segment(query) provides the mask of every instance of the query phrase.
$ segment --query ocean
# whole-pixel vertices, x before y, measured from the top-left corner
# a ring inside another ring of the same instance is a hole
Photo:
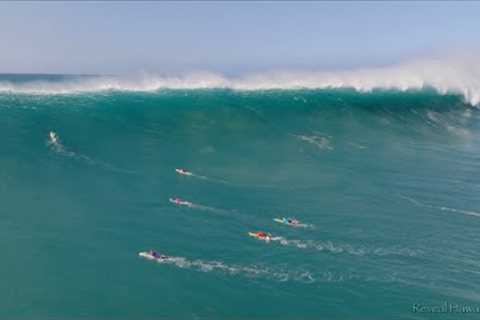
[[[200,77],[189,81],[164,79],[123,82],[87,76],[4,75],[0,77],[0,251],[0,319],[402,319],[479,319],[480,241],[480,117],[472,91],[444,90],[421,83],[411,88],[389,84],[382,88],[375,83],[361,90],[352,85],[304,85],[282,88],[275,84],[251,88],[242,83],[204,82]],[[144,259],[137,254],[151,250],[173,257],[165,263]],[[297,218],[306,227],[291,227],[272,220],[283,217]],[[268,243],[248,236],[248,232],[271,232],[273,239]],[[169,202],[170,197],[189,201],[185,207]],[[191,177],[177,174],[176,167],[192,172]]]

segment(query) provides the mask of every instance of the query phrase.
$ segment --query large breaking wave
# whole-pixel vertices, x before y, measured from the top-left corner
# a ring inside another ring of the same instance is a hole
[[[480,65],[475,59],[464,58],[462,59],[437,59],[421,60],[385,67],[332,72],[314,71],[276,71],[246,75],[237,77],[228,77],[217,74],[205,72],[187,74],[180,76],[162,76],[151,74],[144,74],[133,76],[101,76],[74,78],[68,78],[61,81],[38,81],[14,82],[6,80],[0,82],[0,93],[39,94],[68,94],[109,91],[151,92],[163,89],[221,89],[246,90],[320,89],[350,88],[362,92],[367,92],[378,89],[403,91],[430,88],[441,94],[457,94],[462,96],[466,102],[475,105],[480,104]]]

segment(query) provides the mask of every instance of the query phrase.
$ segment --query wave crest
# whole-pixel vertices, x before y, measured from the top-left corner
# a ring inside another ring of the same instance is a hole
[[[427,88],[432,88],[441,94],[459,94],[471,105],[480,105],[480,64],[474,59],[453,59],[421,60],[387,67],[331,72],[303,72],[288,71],[246,75],[241,77],[229,78],[221,75],[209,73],[194,73],[182,76],[161,76],[145,74],[133,77],[100,76],[59,81],[39,81],[16,83],[5,81],[0,81],[0,93],[43,94],[70,94],[91,92],[116,91],[150,92],[165,89],[228,89],[245,91],[260,90],[317,89],[327,89],[350,88],[362,92],[369,92],[376,89],[395,90],[421,90]]]

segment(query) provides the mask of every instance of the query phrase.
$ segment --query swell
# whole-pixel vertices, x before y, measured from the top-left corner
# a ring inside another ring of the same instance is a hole
[[[376,90],[389,90],[404,91],[432,89],[441,94],[455,94],[461,96],[465,102],[475,106],[480,103],[480,64],[471,59],[453,59],[433,60],[429,59],[381,68],[360,69],[349,71],[326,72],[320,71],[277,71],[247,75],[239,77],[227,77],[222,75],[210,73],[193,73],[180,76],[162,76],[147,74],[119,77],[114,76],[60,77],[56,80],[41,80],[37,77],[33,80],[13,81],[6,76],[0,78],[0,93],[29,94],[75,94],[112,91],[143,92],[155,92],[163,89],[184,90],[207,89],[229,89],[239,91],[278,90],[289,90],[308,89],[313,90],[349,88],[361,92],[370,92]]]

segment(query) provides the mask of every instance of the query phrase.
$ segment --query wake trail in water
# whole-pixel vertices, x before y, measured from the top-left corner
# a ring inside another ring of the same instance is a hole
[[[160,264],[167,265],[171,265],[183,269],[188,269],[200,272],[215,272],[232,276],[242,276],[248,278],[255,279],[259,278],[269,280],[281,282],[297,282],[305,284],[312,284],[318,282],[342,282],[354,280],[369,281],[391,282],[395,280],[393,276],[389,275],[385,276],[367,276],[349,272],[343,273],[328,271],[329,270],[313,272],[303,267],[291,268],[284,266],[278,266],[270,267],[259,264],[245,265],[231,264],[227,264],[221,261],[213,260],[190,260],[184,257],[168,257],[167,259],[154,261]]]
[[[282,188],[274,185],[267,185],[249,184],[245,184],[237,183],[223,179],[210,177],[208,176],[197,174],[193,172],[189,171],[184,171],[187,173],[179,173],[179,169],[175,169],[177,173],[183,176],[190,178],[194,178],[205,181],[213,183],[222,184],[226,186],[241,188],[254,188],[277,189],[283,189],[287,190],[300,189],[299,187],[295,188],[295,187]],[[300,187],[303,188],[310,188],[308,187]]]
[[[56,133],[51,131],[50,133],[49,131],[49,137],[47,143],[47,147],[48,145],[51,149],[53,151],[60,155],[68,157],[81,158],[91,163],[91,159],[85,156],[78,156],[75,152],[67,150],[65,147],[61,142],[59,137]]]
[[[279,243],[284,246],[292,246],[301,249],[311,249],[321,251],[325,251],[336,254],[346,253],[357,256],[375,255],[376,256],[386,256],[395,255],[411,257],[417,256],[423,254],[422,250],[398,247],[384,248],[379,248],[364,246],[355,246],[348,244],[336,244],[331,241],[300,240],[288,239],[278,236],[276,237],[271,237],[270,241]]]
[[[321,150],[332,150],[334,149],[331,143],[331,136],[323,135],[319,134],[311,135],[305,135],[291,134],[291,136],[295,137],[301,141],[306,142],[315,146]]]
[[[194,178],[211,182],[216,183],[224,184],[228,184],[228,181],[216,178],[209,177],[202,175],[197,174],[195,173],[191,173],[190,177]]]
[[[215,207],[207,206],[199,204],[192,203],[192,204],[190,207],[193,209],[204,211],[206,211],[218,214],[225,214],[229,212],[228,210],[216,208]]]
[[[69,157],[83,162],[93,166],[97,165],[111,171],[115,172],[131,174],[135,174],[136,172],[124,169],[118,168],[108,163],[100,161],[96,161],[86,155],[78,154],[72,151],[67,149],[61,142],[60,138],[56,132],[50,131],[49,136],[47,142],[47,146],[49,146],[51,150],[58,154],[62,156]]]
[[[193,173],[192,172],[192,177],[203,180],[213,180],[205,176],[200,175]]]
[[[458,209],[446,207],[439,207],[440,210],[445,211],[453,212],[457,213],[461,213],[467,215],[473,216],[480,217],[480,213],[472,211]]]
[[[358,149],[367,149],[367,146],[357,143],[353,142],[348,142],[348,145],[350,145]]]
[[[225,215],[231,212],[231,211],[224,209],[217,208],[200,204],[184,200],[177,198],[170,198],[169,201],[170,202],[175,205],[188,208],[197,210],[210,212],[212,213]]]
[[[316,281],[311,272],[304,270],[287,270],[275,268],[270,268],[257,265],[244,266],[240,265],[228,265],[221,261],[192,260],[182,257],[169,257],[165,259],[161,259],[152,260],[162,264],[173,265],[182,269],[190,269],[202,272],[218,272],[230,275],[241,275],[250,278],[261,278],[274,280],[282,282],[289,281],[296,281],[304,283],[312,283]]]
[[[409,197],[399,194],[398,196],[408,201],[417,206],[427,208],[444,211],[463,214],[466,215],[471,216],[480,217],[480,213],[475,211],[458,209],[457,208],[453,208],[442,206],[436,206],[424,203],[410,197]]]

